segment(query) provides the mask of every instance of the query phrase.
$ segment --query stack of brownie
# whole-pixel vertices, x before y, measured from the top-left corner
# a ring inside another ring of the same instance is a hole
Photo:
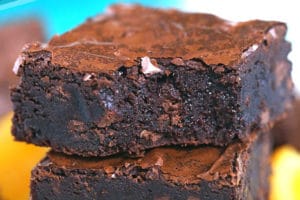
[[[291,63],[286,59],[291,47],[285,39],[286,25],[279,22],[252,21],[241,23],[232,23],[208,14],[188,14],[173,10],[163,10],[146,8],[139,6],[112,6],[105,14],[89,20],[77,28],[60,36],[56,36],[47,44],[34,43],[26,46],[13,69],[22,79],[19,85],[12,90],[12,100],[14,104],[13,133],[16,139],[38,145],[51,147],[52,151],[32,170],[31,191],[32,199],[123,199],[190,200],[223,199],[267,199],[268,188],[270,137],[269,130],[275,122],[283,116],[292,101]]]

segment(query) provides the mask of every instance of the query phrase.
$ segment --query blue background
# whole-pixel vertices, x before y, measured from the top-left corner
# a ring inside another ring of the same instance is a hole
[[[0,11],[0,25],[26,18],[38,18],[45,26],[46,35],[47,39],[48,39],[55,34],[61,34],[75,27],[79,24],[84,22],[88,17],[92,17],[104,11],[110,4],[117,3],[137,3],[149,6],[156,7],[179,7],[179,0],[166,0],[162,1],[146,0],[124,0],[120,1],[112,0],[84,0],[86,1],[80,0],[64,0],[59,1],[53,0],[35,0],[35,1],[22,5],[6,9]],[[23,2],[19,0],[19,4]]]

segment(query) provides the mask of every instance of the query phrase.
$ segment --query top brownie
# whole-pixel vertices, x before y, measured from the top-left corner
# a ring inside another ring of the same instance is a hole
[[[287,58],[291,45],[285,41],[286,24],[278,22],[253,21],[238,23],[232,23],[208,14],[183,13],[175,10],[163,10],[133,6],[117,6],[111,7],[105,14],[89,20],[77,28],[60,36],[56,36],[47,44],[30,44],[24,48],[14,67],[15,73],[22,77],[21,84],[12,90],[12,100],[14,104],[13,133],[17,139],[40,145],[51,146],[55,151],[86,156],[106,156],[121,152],[127,152],[131,154],[141,154],[145,149],[168,145],[196,145],[203,144],[226,145],[236,139],[244,139],[252,132],[262,128],[267,128],[284,113],[292,98],[291,65]]]

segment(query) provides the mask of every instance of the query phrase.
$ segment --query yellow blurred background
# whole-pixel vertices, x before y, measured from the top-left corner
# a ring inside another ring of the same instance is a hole
[[[43,158],[45,154],[48,150],[48,148],[43,148],[21,142],[14,141],[13,137],[10,133],[11,125],[11,121],[12,113],[6,115],[0,119],[0,200],[25,200],[29,199],[29,195],[30,175],[31,169]]]
[[[271,177],[271,191],[270,200],[300,200],[300,153],[295,149],[291,146],[283,146],[275,150],[272,157],[272,170],[273,174]]]

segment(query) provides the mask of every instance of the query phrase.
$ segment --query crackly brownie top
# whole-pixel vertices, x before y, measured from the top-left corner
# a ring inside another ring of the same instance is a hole
[[[234,143],[225,148],[226,147],[218,147],[206,146],[189,149],[178,149],[169,147],[155,148],[146,153],[144,157],[138,158],[127,158],[124,156],[114,156],[107,158],[83,158],[75,156],[67,156],[60,153],[50,152],[48,156],[49,161],[57,167],[72,170],[100,170],[110,178],[117,178],[119,175],[124,176],[131,177],[130,169],[137,175],[135,170],[131,169],[136,168],[140,169],[141,173],[148,171],[152,172],[149,179],[153,179],[153,177],[160,177],[167,181],[182,185],[189,184],[197,184],[201,182],[201,180],[216,181],[220,184],[230,186],[238,185],[244,170],[243,165],[247,164],[244,161],[248,147],[247,145],[239,143]],[[49,162],[44,162],[45,167],[49,165]],[[144,176],[143,180],[147,179]]]
[[[275,38],[281,37],[285,35],[286,28],[285,24],[278,22],[253,21],[238,23],[229,22],[210,14],[186,13],[175,10],[166,10],[147,8],[136,5],[116,5],[109,8],[106,13],[89,20],[85,23],[75,29],[60,36],[54,36],[47,45],[41,45],[33,44],[25,49],[25,54],[43,50],[50,52],[51,54],[52,63],[77,70],[106,72],[115,70],[122,66],[128,67],[139,64],[141,58],[145,57],[156,58],[182,58],[183,60],[194,59],[200,59],[207,64],[222,64],[232,66],[238,64],[245,57],[257,49],[264,39],[268,37]]]

